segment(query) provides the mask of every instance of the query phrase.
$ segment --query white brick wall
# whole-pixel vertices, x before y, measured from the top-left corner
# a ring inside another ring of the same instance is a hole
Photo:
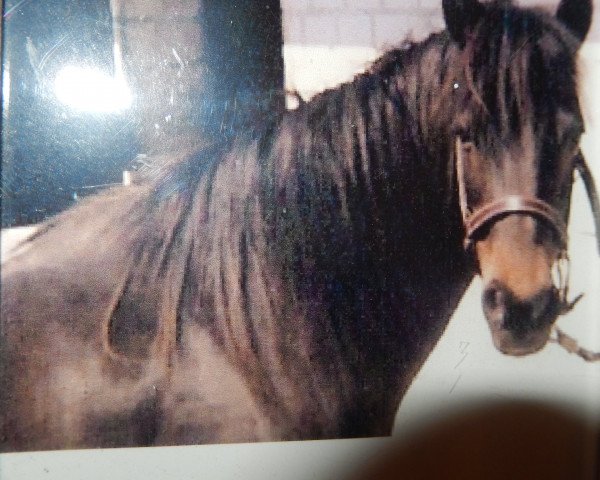
[[[284,36],[286,43],[297,45],[351,45],[375,48],[388,47],[390,43],[396,43],[412,33],[415,40],[422,38],[435,29],[439,29],[441,25],[441,0],[378,0],[374,1],[356,0],[282,0],[284,24]]]
[[[306,99],[322,89],[334,86],[361,70],[384,51],[406,40],[418,41],[424,39],[431,33],[444,29],[441,0],[281,0],[284,30],[284,53],[286,65],[286,84],[289,89],[296,90]],[[519,5],[538,6],[554,11],[560,0],[515,0]],[[600,11],[595,17],[590,40],[600,41]],[[600,10],[600,0],[594,0],[596,10]]]
[[[362,70],[383,51],[390,48],[405,39],[420,40],[433,31],[442,29],[441,0],[435,0],[435,6],[428,0],[282,0],[285,51],[286,85],[291,90],[296,90],[305,98],[348,79],[356,72]]]
[[[392,40],[397,43],[412,32],[415,41],[443,27],[441,4],[440,0],[281,0],[284,22],[284,35],[286,43],[298,44],[339,45],[358,45],[364,47],[380,48]],[[539,6],[553,10],[560,0],[518,0],[519,5],[532,6]],[[348,25],[354,34],[348,35]]]

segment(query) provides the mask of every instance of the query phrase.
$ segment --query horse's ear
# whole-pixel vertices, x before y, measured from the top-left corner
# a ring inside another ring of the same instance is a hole
[[[580,41],[584,40],[590,28],[592,16],[592,0],[561,0],[558,6],[556,16]]]
[[[445,22],[448,30],[452,38],[461,45],[464,45],[468,33],[473,29],[483,13],[484,7],[478,0],[442,0],[442,4]]]

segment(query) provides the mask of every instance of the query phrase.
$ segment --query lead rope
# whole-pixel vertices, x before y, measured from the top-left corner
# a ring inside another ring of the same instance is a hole
[[[591,207],[594,221],[596,238],[598,251],[600,255],[600,203],[594,180],[582,154],[580,152],[575,167],[583,181]],[[574,300],[568,301],[568,292],[570,265],[568,254],[565,249],[555,264],[555,275],[558,287],[560,307],[560,315],[564,315],[572,310],[578,301],[582,298],[583,294],[578,295]],[[553,330],[555,336],[550,338],[550,342],[556,343],[570,353],[578,356],[586,361],[591,362],[600,361],[600,352],[595,352],[581,347],[575,339],[554,325]]]

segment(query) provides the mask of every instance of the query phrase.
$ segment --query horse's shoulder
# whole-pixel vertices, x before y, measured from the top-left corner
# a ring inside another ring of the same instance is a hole
[[[267,440],[278,434],[268,412],[257,393],[257,387],[244,374],[243,370],[226,352],[213,337],[208,329],[192,324],[183,327],[181,339],[169,378],[169,387],[163,396],[162,409],[168,423],[176,427],[172,431],[166,432],[158,440],[158,444],[219,443]]]

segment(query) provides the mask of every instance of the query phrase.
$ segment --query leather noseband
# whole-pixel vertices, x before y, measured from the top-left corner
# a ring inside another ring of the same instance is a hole
[[[543,220],[555,230],[561,250],[567,250],[567,226],[561,213],[555,208],[546,202],[535,197],[519,195],[509,195],[487,203],[471,211],[469,206],[467,197],[461,145],[461,139],[456,137],[456,161],[457,179],[459,191],[459,199],[463,223],[465,228],[465,234],[464,245],[466,249],[471,248],[478,234],[484,228],[491,225],[499,219],[512,214],[520,214],[529,215]]]
[[[521,214],[530,215],[545,220],[557,233],[561,249],[567,247],[567,227],[560,214],[556,209],[545,202],[536,198],[517,195],[510,195],[486,204],[467,215],[463,215],[463,220],[466,231],[465,238],[465,247],[469,248],[479,232],[485,227],[493,223],[504,216],[512,214]]]

